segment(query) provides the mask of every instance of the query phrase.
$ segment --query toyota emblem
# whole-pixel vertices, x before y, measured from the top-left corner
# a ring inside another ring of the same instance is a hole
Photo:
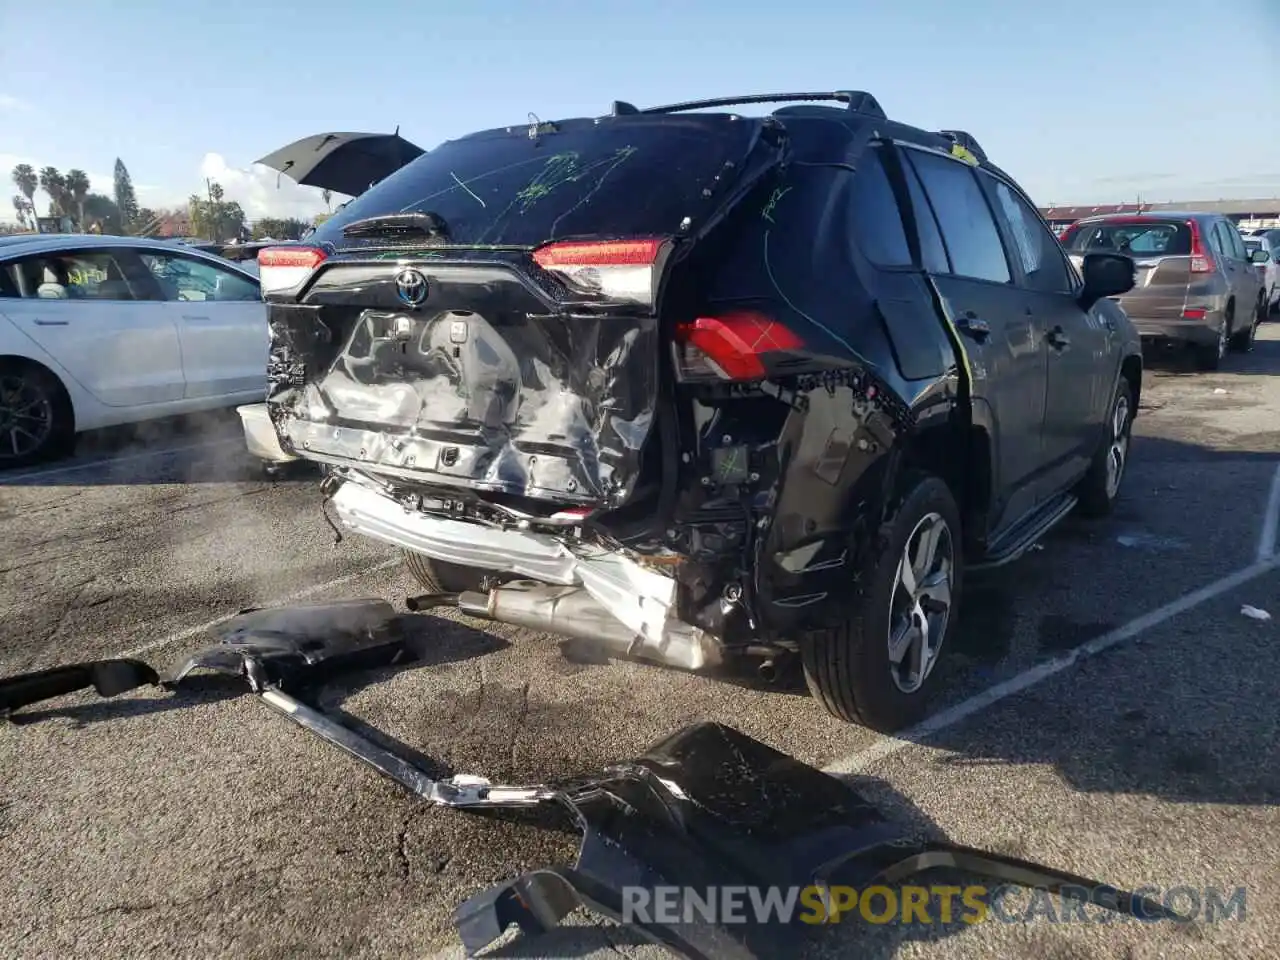
[[[395,281],[397,294],[402,302],[411,307],[417,307],[427,298],[428,288],[426,279],[422,273],[414,269],[405,269],[398,274]]]

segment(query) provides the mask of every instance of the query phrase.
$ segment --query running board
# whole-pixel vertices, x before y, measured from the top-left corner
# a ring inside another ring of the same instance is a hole
[[[966,565],[966,573],[980,573],[1004,566],[1018,559],[1029,550],[1072,511],[1079,499],[1071,494],[1064,494],[1042,505],[1003,536],[994,548],[989,550],[981,560]]]

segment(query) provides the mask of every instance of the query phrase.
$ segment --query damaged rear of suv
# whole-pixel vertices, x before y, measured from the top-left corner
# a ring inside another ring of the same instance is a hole
[[[269,414],[284,452],[326,465],[325,490],[344,527],[404,549],[409,567],[432,596],[472,615],[592,641],[615,653],[697,670],[739,653],[777,660],[799,653],[810,688],[833,715],[890,731],[922,715],[939,653],[953,628],[965,564],[1000,564],[1020,554],[1076,505],[1105,514],[1120,488],[1141,381],[1140,342],[1121,310],[1108,300],[1133,286],[1132,261],[1102,254],[1086,257],[1081,278],[1018,187],[962,132],[931,133],[891,121],[867,93],[766,95],[641,110],[618,101],[610,115],[486,131],[443,144],[392,175],[324,223],[305,245],[263,250],[258,260],[270,317]],[[801,102],[761,117],[705,111],[748,103]]]

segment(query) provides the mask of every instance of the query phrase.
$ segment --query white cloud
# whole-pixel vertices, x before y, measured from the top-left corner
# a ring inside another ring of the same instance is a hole
[[[309,220],[325,209],[320,189],[300,186],[292,180],[264,166],[256,164],[245,168],[231,167],[222,155],[212,152],[205,155],[200,168],[201,181],[194,192],[203,196],[204,190],[203,177],[222,185],[225,200],[238,202],[250,221],[267,217],[294,217]]]
[[[13,95],[4,93],[0,93],[0,111],[19,112],[27,112],[32,109],[32,105],[25,101]]]

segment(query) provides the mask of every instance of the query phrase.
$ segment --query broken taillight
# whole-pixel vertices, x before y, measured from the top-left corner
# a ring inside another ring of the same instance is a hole
[[[1190,230],[1191,238],[1190,273],[1212,273],[1215,268],[1214,262],[1205,247],[1198,222],[1190,219],[1187,223]]]
[[[803,343],[793,331],[765,314],[755,311],[742,310],[698,318],[677,325],[675,340],[675,361],[679,378],[683,381],[748,381],[764,379],[769,371],[764,360],[769,354],[789,352],[802,348]]]
[[[539,266],[557,275],[570,289],[582,294],[648,305],[654,304],[658,261],[664,247],[664,241],[656,238],[583,242],[571,241],[549,243],[533,251],[532,258]]]
[[[304,246],[264,247],[258,254],[260,288],[263,294],[295,288],[305,281],[316,267],[326,259],[326,253],[319,248]]]

